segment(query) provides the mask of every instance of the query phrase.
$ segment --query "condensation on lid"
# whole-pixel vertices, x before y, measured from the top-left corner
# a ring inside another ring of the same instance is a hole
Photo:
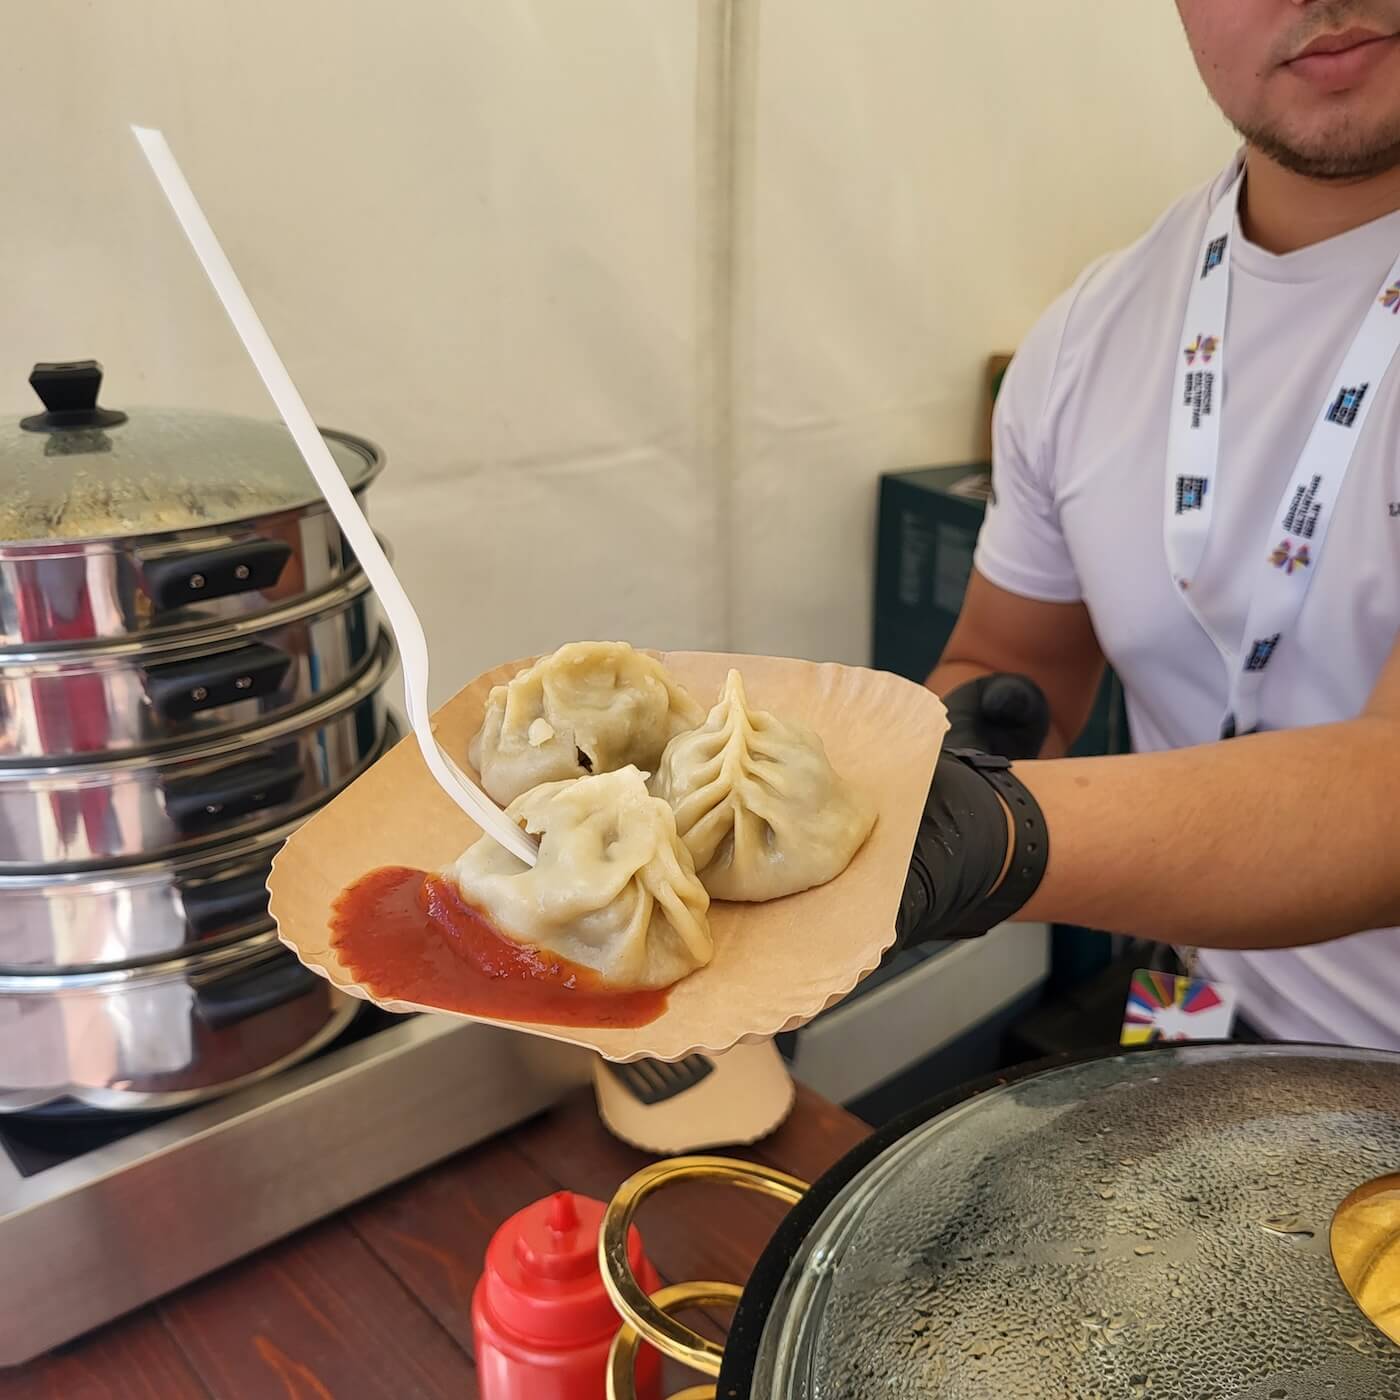
[[[110,539],[216,526],[266,514],[305,507],[321,496],[285,425],[230,415],[163,409],[132,408],[126,421],[102,428],[85,427],[45,432],[27,431],[15,418],[0,424],[0,541],[16,543]],[[326,442],[350,486],[358,488],[373,478],[381,462],[377,449],[353,437],[326,432]]]
[[[1400,1396],[1400,1349],[1368,1321],[1339,1279],[1328,1246],[1329,1225],[1340,1202],[1363,1181],[1400,1167],[1400,1056],[1355,1050],[1244,1046],[1171,1049],[1062,1067],[991,1090],[924,1124],[873,1161],[827,1208],[790,1266],[764,1329],[752,1395],[763,1400],[886,1395],[956,1397],[960,1400],[1041,1400],[1053,1396],[1190,1400],[1226,1395],[1242,1400],[1385,1400]]]

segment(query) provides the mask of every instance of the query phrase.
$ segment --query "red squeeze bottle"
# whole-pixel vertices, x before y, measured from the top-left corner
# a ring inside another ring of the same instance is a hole
[[[621,1321],[605,1290],[597,1262],[598,1239],[605,1208],[602,1203],[564,1190],[522,1209],[499,1228],[487,1248],[484,1271],[473,1293],[472,1317],[481,1400],[604,1400],[608,1352]],[[661,1359],[654,1349],[644,1345],[636,1361],[637,1400],[660,1400]],[[637,1281],[649,1294],[661,1286],[659,1276],[646,1258],[635,1226],[629,1235],[629,1259]]]

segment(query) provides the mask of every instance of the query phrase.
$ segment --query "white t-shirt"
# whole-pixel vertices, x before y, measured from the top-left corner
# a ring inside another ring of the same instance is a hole
[[[1032,599],[1086,603],[1105,655],[1124,685],[1134,748],[1147,751],[1214,741],[1226,708],[1227,678],[1222,658],[1171,583],[1164,543],[1165,458],[1170,407],[1178,387],[1178,340],[1209,210],[1238,166],[1174,205],[1137,244],[1092,266],[1040,320],[1017,353],[997,401],[994,492],[975,555],[979,571],[1001,588]],[[1321,244],[1279,257],[1246,242],[1237,225],[1231,238],[1230,344],[1211,537],[1191,587],[1194,602],[1219,636],[1241,640],[1252,588],[1271,549],[1274,515],[1331,380],[1400,247],[1400,211]],[[1361,711],[1400,632],[1400,365],[1380,382],[1291,643],[1272,660],[1260,700],[1260,728],[1277,729],[1349,719]],[[1238,989],[1241,1015],[1270,1037],[1400,1049],[1400,930],[1390,928],[1296,950],[1202,953],[1203,972]],[[1247,842],[1227,859],[1248,860]]]

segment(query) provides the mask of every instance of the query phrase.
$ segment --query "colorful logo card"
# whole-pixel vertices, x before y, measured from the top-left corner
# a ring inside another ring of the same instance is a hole
[[[1236,995],[1230,988],[1198,977],[1178,976],[1156,971],[1140,969],[1134,973],[1128,998],[1120,1041],[1125,1046],[1170,1042],[1228,1039],[1233,1027],[1236,1010]]]

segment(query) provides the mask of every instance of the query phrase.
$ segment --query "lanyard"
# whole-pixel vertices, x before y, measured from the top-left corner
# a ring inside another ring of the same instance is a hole
[[[1229,679],[1229,697],[1220,737],[1252,731],[1259,723],[1259,692],[1270,661],[1289,640],[1323,552],[1332,516],[1371,404],[1400,344],[1400,257],[1361,324],[1329,389],[1275,514],[1269,552],[1261,559],[1240,646],[1215,635],[1196,609],[1190,591],[1207,545],[1220,469],[1219,442],[1225,371],[1230,280],[1229,244],[1244,178],[1243,170],[1210,212],[1187,305],[1181,340],[1182,387],[1175,397],[1169,429],[1166,480],[1165,544],[1171,574],[1183,601],[1221,654]]]

